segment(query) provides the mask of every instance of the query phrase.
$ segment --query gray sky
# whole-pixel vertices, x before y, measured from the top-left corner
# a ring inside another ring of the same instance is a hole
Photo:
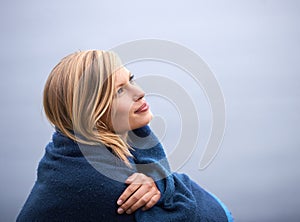
[[[210,122],[208,109],[203,92],[191,89],[191,95],[198,104],[201,124],[199,145],[188,162],[179,170],[188,174],[202,186],[219,196],[232,212],[237,221],[296,221],[300,216],[300,198],[299,194],[300,180],[300,139],[299,135],[300,91],[299,63],[300,41],[300,4],[298,0],[279,1],[274,0],[232,1],[157,1],[103,1],[89,0],[79,3],[72,1],[13,1],[1,1],[0,13],[1,35],[1,74],[0,91],[1,111],[0,200],[0,221],[13,221],[21,208],[35,181],[37,165],[44,152],[44,148],[51,138],[52,130],[42,112],[42,89],[48,74],[61,58],[74,51],[89,49],[109,49],[124,42],[148,38],[169,40],[180,44],[194,51],[208,64],[218,80],[225,97],[227,118],[225,135],[220,152],[210,166],[203,171],[198,171],[198,164],[208,137]],[[167,74],[174,73],[174,80],[190,85],[173,70],[167,68],[162,64],[155,69],[153,63],[145,63],[138,67],[131,67],[138,72]],[[151,105],[156,112],[162,112],[154,100]],[[169,144],[167,149],[171,150],[172,140],[166,136],[165,144]],[[168,132],[172,130],[165,118]]]

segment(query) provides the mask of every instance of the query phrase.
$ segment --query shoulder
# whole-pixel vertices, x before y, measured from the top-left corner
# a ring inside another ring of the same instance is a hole
[[[120,219],[117,213],[117,200],[126,187],[124,183],[112,179],[97,170],[85,157],[81,152],[78,144],[66,137],[56,132],[53,136],[53,141],[47,145],[45,154],[40,163],[38,169],[38,177],[33,189],[26,202],[20,214],[18,221],[25,221],[24,218],[28,221],[37,220],[47,220],[51,218],[54,220],[64,220],[68,221],[75,220],[80,220],[99,221],[134,221],[133,216],[125,216]],[[116,170],[112,173],[116,174]]]

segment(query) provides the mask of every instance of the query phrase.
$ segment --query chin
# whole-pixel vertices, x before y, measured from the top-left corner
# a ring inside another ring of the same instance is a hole
[[[137,129],[146,125],[150,123],[153,118],[153,116],[151,112],[149,110],[149,113],[139,121],[134,123],[131,128],[132,130]]]

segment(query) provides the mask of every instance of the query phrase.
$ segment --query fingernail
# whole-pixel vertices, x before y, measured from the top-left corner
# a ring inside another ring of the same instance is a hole
[[[131,214],[131,210],[130,209],[126,211],[127,214]]]
[[[120,205],[124,202],[122,200],[118,200],[117,203],[119,205]]]
[[[117,212],[120,214],[124,213],[124,210],[122,208],[118,208]]]

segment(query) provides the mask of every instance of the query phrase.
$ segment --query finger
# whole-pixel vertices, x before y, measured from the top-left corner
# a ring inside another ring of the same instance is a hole
[[[146,194],[151,190],[151,187],[150,187],[146,185],[141,185],[136,192],[129,197],[120,207],[121,208],[125,211],[126,211],[130,208],[136,203]],[[145,202],[144,204],[139,207],[141,207],[145,205]]]
[[[134,203],[126,212],[128,214],[130,214],[134,212],[138,209],[147,205],[149,201],[151,201],[152,198],[155,192],[155,190],[151,191],[153,192],[149,192],[147,193],[143,196],[139,198],[139,200]]]
[[[122,205],[125,201],[126,202],[129,197],[135,192],[137,191],[135,190],[138,190],[141,185],[142,184],[130,184],[121,195],[118,200],[117,203],[118,205]]]
[[[146,206],[145,210],[150,208],[156,204],[160,198],[160,193],[156,186],[156,185],[152,178],[140,173],[134,173],[134,174],[127,178],[126,183],[130,184],[120,197],[117,202],[120,206],[121,205],[118,209],[118,213],[121,214],[125,212],[129,214],[135,211],[141,207]],[[152,199],[153,196],[157,196],[158,194],[158,197]],[[151,200],[150,204],[148,202]]]
[[[156,195],[152,196],[152,197],[142,209],[144,211],[145,211],[151,208],[159,201],[161,196],[160,192],[159,191]]]

